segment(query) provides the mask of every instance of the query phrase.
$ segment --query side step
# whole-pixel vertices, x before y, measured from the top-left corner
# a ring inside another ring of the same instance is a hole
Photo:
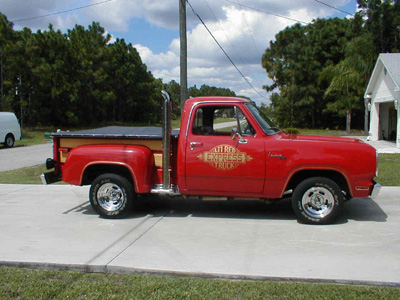
[[[163,188],[163,184],[156,184],[150,191],[150,193],[155,194],[173,196],[180,196],[181,194],[179,191],[179,187],[175,185],[171,185],[171,188],[169,189],[165,189]]]

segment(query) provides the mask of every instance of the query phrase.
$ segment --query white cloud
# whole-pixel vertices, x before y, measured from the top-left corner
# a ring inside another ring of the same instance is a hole
[[[147,47],[138,44],[133,46],[138,50],[143,61],[148,65],[150,69],[167,68],[172,68],[177,65],[179,65],[179,56],[178,54],[173,52],[174,51],[169,51],[165,53],[155,54],[152,51],[152,50]]]

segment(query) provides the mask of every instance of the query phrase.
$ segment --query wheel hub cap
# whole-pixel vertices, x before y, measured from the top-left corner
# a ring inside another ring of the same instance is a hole
[[[107,211],[115,211],[121,208],[125,202],[126,199],[122,190],[119,186],[113,183],[108,183],[103,185],[99,188],[99,189],[97,193],[97,197],[99,205],[104,209]]]
[[[332,211],[334,204],[334,197],[331,192],[327,189],[323,187],[313,187],[306,191],[302,199],[302,205],[305,212],[310,216],[314,218],[322,218],[328,215]]]

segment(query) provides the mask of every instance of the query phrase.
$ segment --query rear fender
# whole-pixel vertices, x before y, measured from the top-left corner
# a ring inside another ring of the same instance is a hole
[[[146,193],[150,191],[151,187],[151,183],[152,173],[154,169],[154,159],[152,151],[148,147],[128,145],[87,145],[74,148],[69,152],[65,163],[62,168],[62,180],[73,185],[79,185],[90,184],[94,178],[103,173],[117,173],[130,174],[132,180],[137,193]]]

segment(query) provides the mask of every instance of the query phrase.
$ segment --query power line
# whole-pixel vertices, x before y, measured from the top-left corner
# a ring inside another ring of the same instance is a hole
[[[65,13],[79,10],[90,7],[95,6],[113,1],[114,0],[106,0],[99,2],[83,6],[66,10],[58,12],[48,14],[32,17],[21,19],[12,21],[10,21],[14,23],[19,22],[27,21],[36,19],[43,18],[56,15]]]
[[[244,62],[239,53],[232,43],[227,33],[226,33],[218,19],[212,10],[207,1],[208,0],[204,0],[207,6],[211,13],[214,17],[214,18],[218,24],[220,28],[225,35],[230,45],[235,52],[241,62],[244,64]]]
[[[269,99],[259,93],[256,89],[244,75],[239,69],[233,61],[226,52],[218,41],[206,25],[200,16],[196,13],[194,9],[188,0],[186,0],[192,11],[197,17],[203,25],[214,40],[219,47],[223,52],[228,59],[238,72],[252,89],[260,96],[263,98],[268,100]]]
[[[243,18],[245,22],[249,33],[252,40],[254,46],[258,55],[261,56],[257,46],[254,39],[252,32],[250,29],[249,25],[245,16],[244,12],[242,8],[242,6],[239,0],[237,0],[240,7],[240,8],[242,15]]]
[[[354,14],[348,12],[340,9],[324,2],[318,0],[314,0],[314,1],[324,5],[328,7],[332,8],[346,14],[354,16]]]
[[[295,19],[288,17],[284,16],[274,13],[259,9],[242,4],[239,6],[245,7],[252,10],[260,12],[274,16],[281,18],[283,18],[292,21],[304,24],[309,24],[309,22],[306,22]],[[223,0],[230,3],[231,3],[235,5],[239,5],[239,4],[233,1],[229,0]]]

